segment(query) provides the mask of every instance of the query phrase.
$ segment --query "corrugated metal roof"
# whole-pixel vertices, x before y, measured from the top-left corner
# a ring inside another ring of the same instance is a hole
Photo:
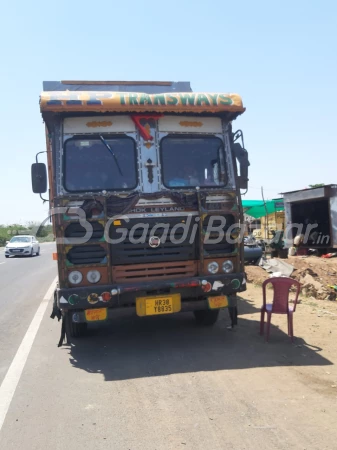
[[[300,192],[312,191],[312,190],[325,188],[329,187],[333,188],[337,188],[337,185],[333,184],[327,184],[329,185],[324,185],[311,188],[308,188],[291,191],[281,192],[280,194],[282,195],[295,193]]]

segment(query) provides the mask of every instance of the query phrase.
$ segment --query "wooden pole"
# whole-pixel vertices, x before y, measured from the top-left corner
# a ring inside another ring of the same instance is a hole
[[[265,224],[266,222],[265,233],[265,239],[268,239],[269,233],[269,228],[268,217],[266,203],[264,197],[263,187],[261,187],[261,193],[265,209],[266,215],[266,219]],[[266,235],[267,233],[267,237]]]

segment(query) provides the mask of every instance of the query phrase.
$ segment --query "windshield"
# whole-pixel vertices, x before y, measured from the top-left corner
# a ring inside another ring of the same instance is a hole
[[[67,191],[89,191],[112,190],[121,190],[134,189],[137,185],[136,156],[134,139],[126,137],[104,137],[103,142],[101,136],[91,138],[73,138],[66,141],[64,148],[64,186]],[[112,154],[105,144],[111,148]]]
[[[31,242],[31,238],[29,237],[13,237],[10,241],[12,243],[19,242],[23,243],[22,242],[28,243]]]
[[[191,187],[226,186],[227,180],[223,143],[221,139],[213,136],[207,137],[169,136],[162,139],[161,144],[161,153],[163,177],[163,182],[166,187]]]

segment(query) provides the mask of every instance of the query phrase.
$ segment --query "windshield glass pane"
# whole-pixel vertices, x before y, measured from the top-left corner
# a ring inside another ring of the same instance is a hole
[[[163,182],[166,187],[193,187],[226,186],[227,180],[223,143],[221,139],[213,136],[207,137],[176,137],[178,136],[170,137],[162,138],[161,145],[161,151],[163,178]]]
[[[104,140],[112,151],[113,155],[99,137],[92,138],[73,138],[65,142],[64,171],[64,186],[67,191],[89,191],[112,190],[123,190],[134,189],[137,185],[136,156],[134,140],[127,137],[118,137],[110,138],[104,137]],[[121,170],[122,176],[119,170],[119,166]]]
[[[31,238],[29,237],[13,237],[10,241],[11,243],[18,242],[31,242]]]

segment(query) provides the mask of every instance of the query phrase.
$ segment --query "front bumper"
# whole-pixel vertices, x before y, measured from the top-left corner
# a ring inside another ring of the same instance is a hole
[[[246,275],[243,273],[208,275],[190,278],[140,282],[136,283],[103,285],[95,285],[83,287],[61,288],[57,289],[57,305],[60,310],[83,310],[93,308],[102,308],[121,309],[130,308],[135,309],[135,301],[136,297],[150,296],[161,294],[171,294],[178,293],[181,295],[182,307],[182,311],[187,310],[194,304],[192,310],[199,309],[197,306],[204,306],[205,298],[211,296],[226,295],[230,296],[246,290]]]
[[[31,247],[26,247],[28,248],[19,248],[17,249],[13,248],[5,249],[5,255],[10,256],[31,255],[32,249]]]

